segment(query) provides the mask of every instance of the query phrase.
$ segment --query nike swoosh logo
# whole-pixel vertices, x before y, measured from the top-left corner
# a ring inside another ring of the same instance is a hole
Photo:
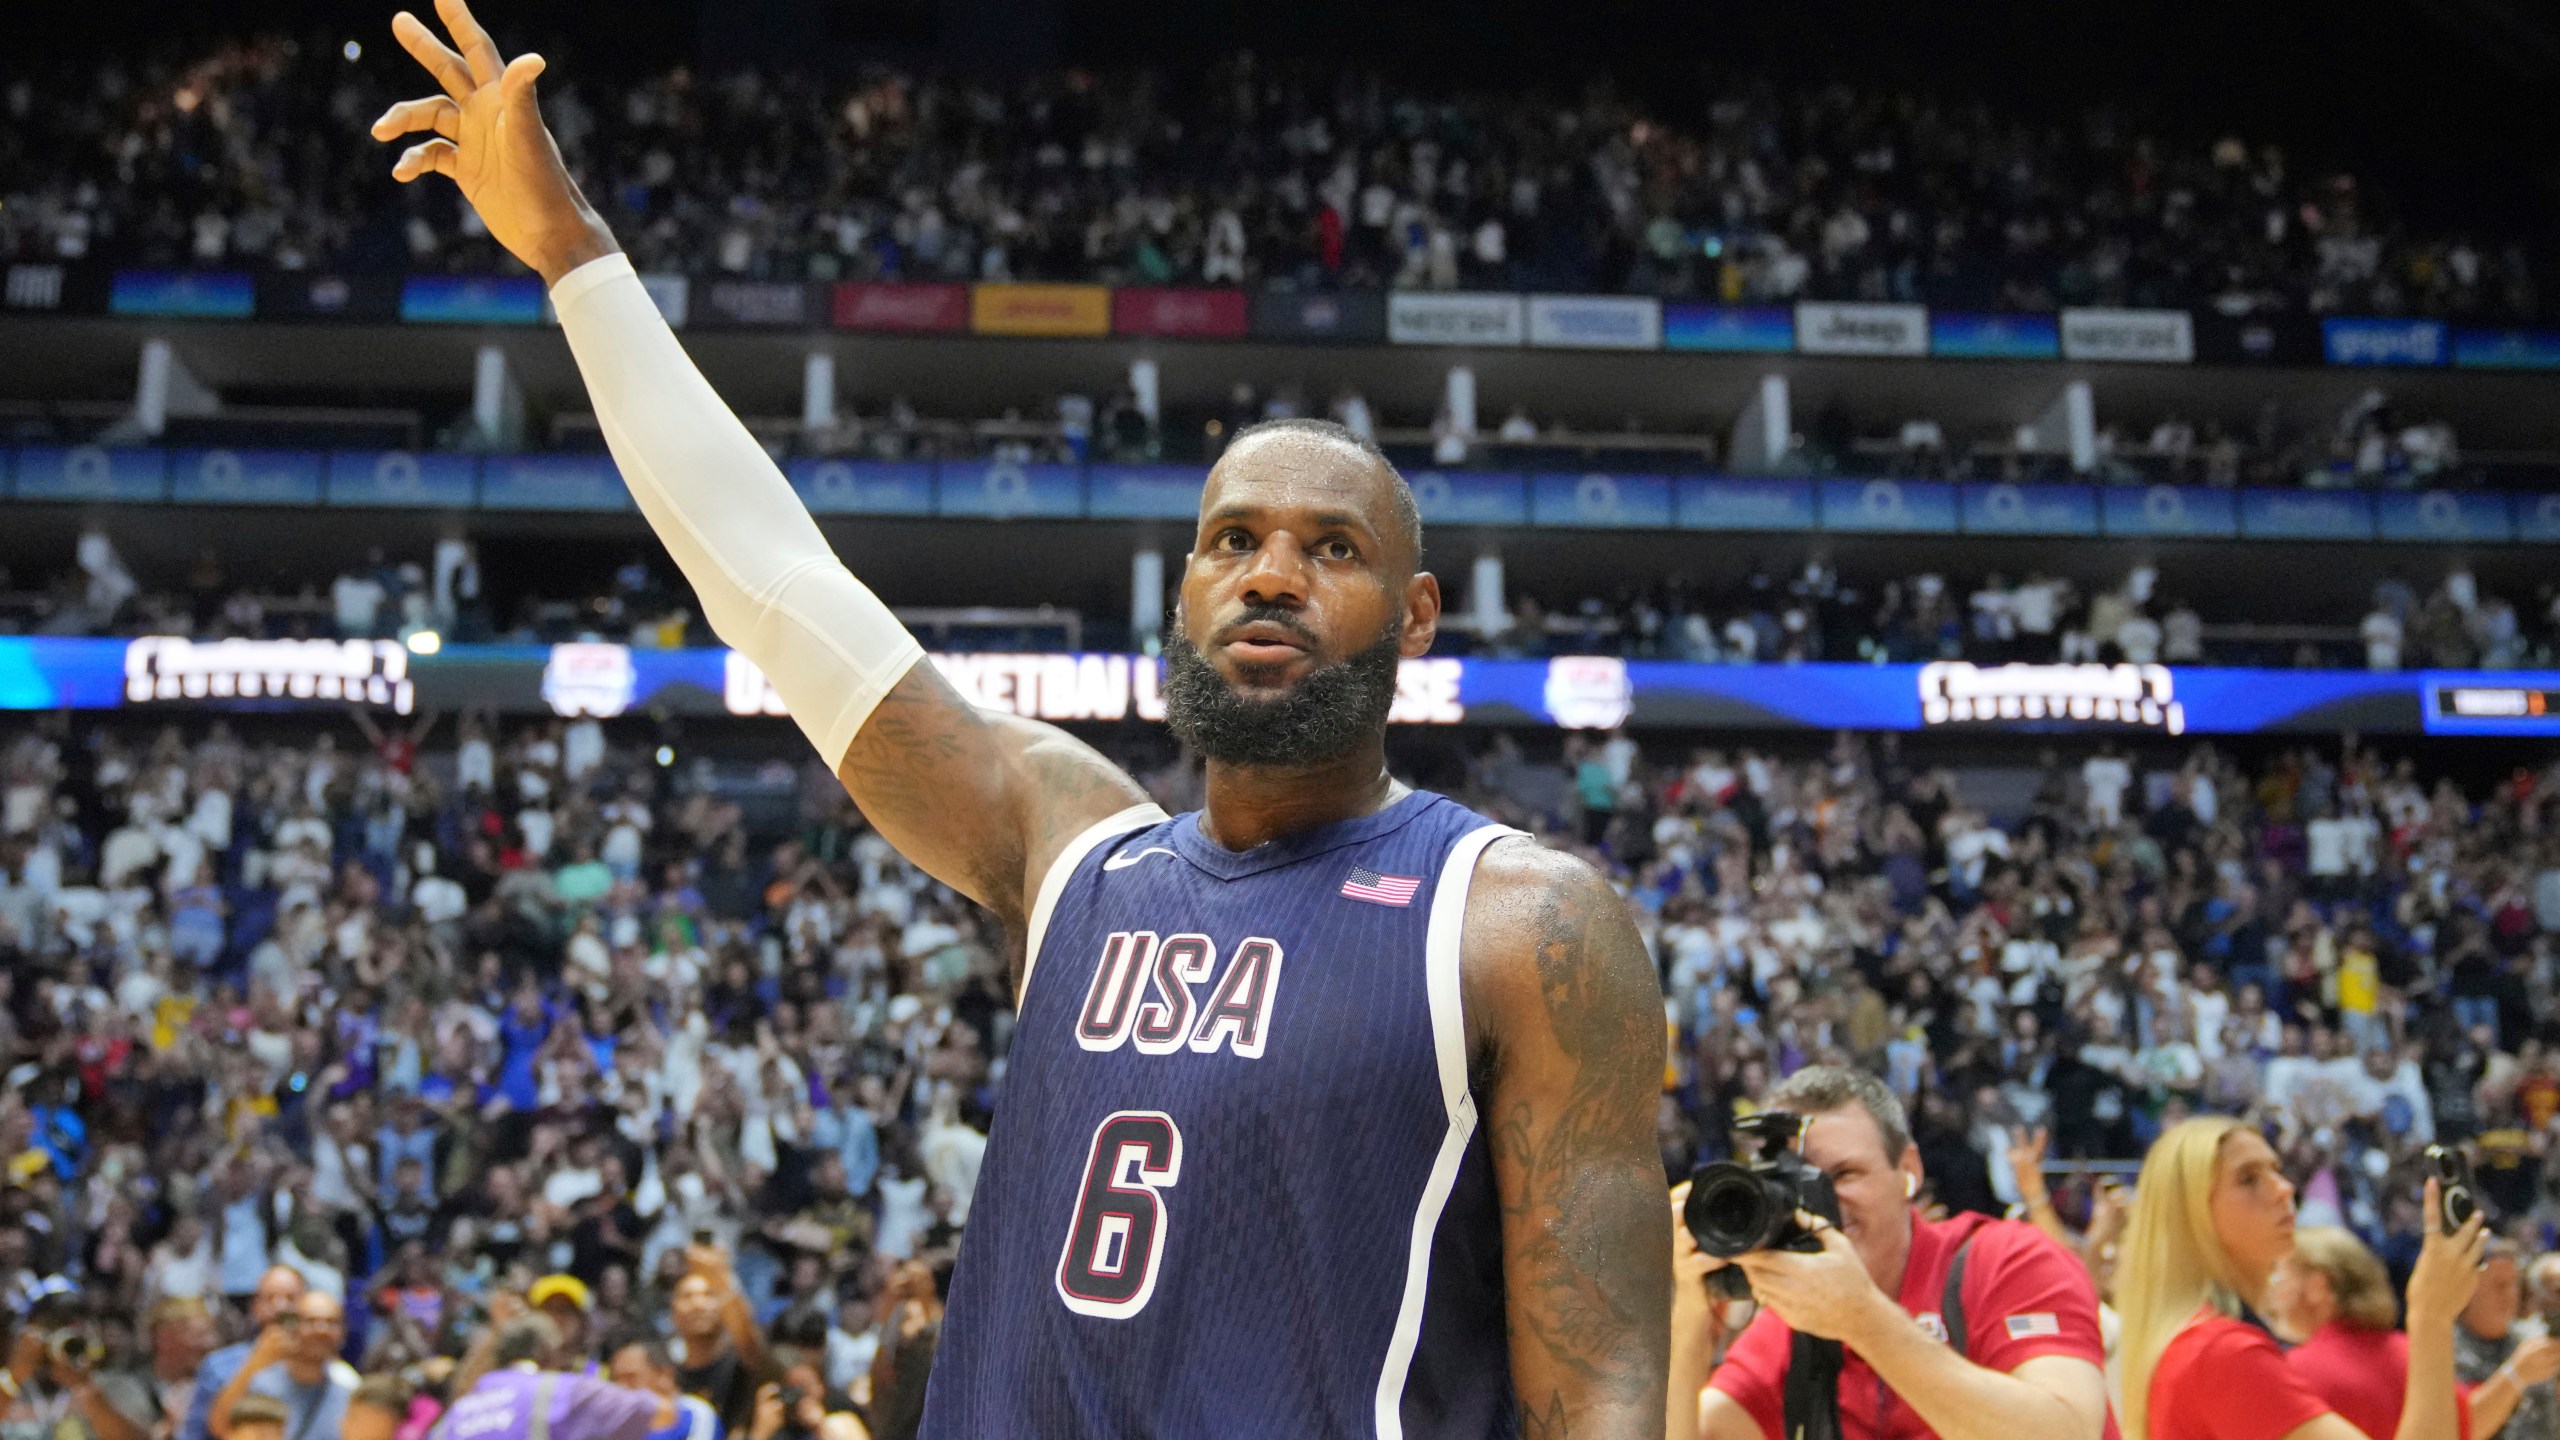
[[[1122,869],[1136,864],[1148,856],[1155,854],[1176,855],[1175,851],[1165,847],[1149,847],[1133,854],[1117,854],[1105,860],[1102,867],[1105,871]]]

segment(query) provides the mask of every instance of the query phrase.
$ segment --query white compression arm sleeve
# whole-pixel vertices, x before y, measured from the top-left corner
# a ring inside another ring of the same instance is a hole
[[[622,254],[588,262],[557,282],[551,297],[594,404],[604,437],[639,507],[700,598],[708,622],[722,640],[760,666],[791,715],[834,769],[873,710],[923,654],[921,646],[877,597],[842,565],[779,469],[688,358]]]

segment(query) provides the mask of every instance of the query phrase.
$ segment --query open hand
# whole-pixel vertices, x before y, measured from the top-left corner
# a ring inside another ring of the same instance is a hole
[[[405,184],[433,171],[453,179],[495,239],[550,283],[590,259],[614,252],[617,247],[572,180],[539,113],[534,83],[546,67],[541,55],[528,53],[506,62],[463,0],[436,0],[436,8],[459,52],[406,10],[393,17],[393,35],[439,84],[442,94],[395,104],[370,127],[373,137],[384,142],[425,131],[435,136],[406,149],[394,166],[393,177]]]

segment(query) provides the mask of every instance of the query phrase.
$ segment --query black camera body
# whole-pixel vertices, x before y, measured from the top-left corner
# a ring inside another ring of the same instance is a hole
[[[1829,1178],[1806,1161],[1796,1148],[1804,1120],[1791,1112],[1771,1109],[1734,1122],[1738,1138],[1758,1144],[1755,1159],[1714,1161],[1695,1169],[1682,1219],[1702,1252],[1726,1260],[1754,1251],[1773,1250],[1819,1253],[1821,1240],[1796,1220],[1799,1209],[1836,1225],[1841,1222],[1836,1194]],[[1717,1290],[1733,1299],[1748,1297],[1748,1280],[1737,1267],[1726,1266],[1711,1276]]]

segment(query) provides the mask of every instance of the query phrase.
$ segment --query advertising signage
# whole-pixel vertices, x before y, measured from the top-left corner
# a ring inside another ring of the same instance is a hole
[[[1410,725],[1486,724],[1541,727],[2082,733],[2169,739],[2195,734],[2334,733],[2560,736],[2560,672],[2323,671],[2087,664],[1717,665],[1598,656],[1516,659],[1434,656],[1402,661],[1392,721]],[[700,717],[782,716],[784,705],[751,661],[727,649],[647,650],[611,644],[452,646],[421,656],[392,641],[0,638],[0,710],[242,708],[339,710],[350,703],[397,711],[485,706],[509,713],[612,716],[649,711]],[[1153,724],[1163,720],[1160,662],[1149,656],[1083,653],[966,653],[931,657],[957,690],[982,707],[1050,721]]]

